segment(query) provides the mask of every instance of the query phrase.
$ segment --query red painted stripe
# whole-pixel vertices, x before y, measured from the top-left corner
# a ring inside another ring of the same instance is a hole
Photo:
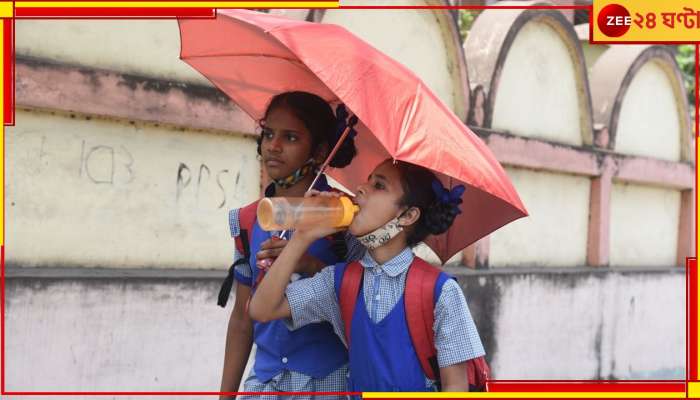
[[[556,383],[545,382],[515,383],[507,383],[495,381],[489,383],[489,391],[492,392],[686,392],[685,383],[663,383],[659,382],[649,383],[628,383],[625,381],[602,383],[564,382]]]
[[[0,246],[0,299],[1,303],[0,312],[0,393],[5,393],[5,323],[5,275],[4,252],[4,246]],[[4,224],[5,218],[3,218],[3,233],[4,231]],[[4,201],[3,203],[3,216],[4,214]],[[4,154],[3,156],[3,165],[4,163]],[[3,167],[3,176],[5,170]]]
[[[686,368],[688,380],[698,381],[698,340],[697,317],[698,311],[697,262],[697,258],[689,258],[686,260],[687,274],[686,297],[688,302],[686,320],[687,327],[686,332],[686,348],[688,352],[686,359],[688,364]],[[700,133],[700,117],[699,113],[700,101],[700,95],[699,91],[700,85],[700,44],[695,44],[695,129],[696,141]],[[698,227],[696,222],[695,227],[695,254],[698,254],[697,240],[698,236]],[[695,201],[695,215],[697,220],[698,212],[698,201],[696,192]],[[698,158],[698,147],[696,142],[695,151],[695,159],[696,165]],[[698,179],[698,170],[696,166],[695,172],[696,174],[696,183]]]
[[[3,19],[3,30],[4,34],[3,53],[4,58],[3,75],[4,80],[3,105],[4,125],[14,125],[15,119],[15,74],[14,51],[14,19]]]
[[[105,8],[93,7],[61,8],[36,7],[38,8],[15,8],[15,13],[17,18],[83,18],[87,17],[100,18],[174,18],[178,17],[189,18],[211,18],[215,17],[215,9],[211,8],[165,7],[139,8],[103,7]]]
[[[700,79],[700,44],[695,43],[695,48],[695,137],[700,136],[700,119],[698,116],[698,108],[700,104],[700,93],[698,93],[698,89],[700,89],[700,82],[698,82]],[[694,161],[697,163],[698,162],[697,153]],[[695,255],[698,254],[696,250]]]
[[[593,5],[592,2],[588,9],[589,17],[589,39],[588,37],[589,43],[593,43],[593,33],[594,25],[593,27],[594,16]]]
[[[355,395],[361,395],[361,392],[219,392],[203,391],[199,392],[195,391],[179,392],[156,392],[158,391],[149,392],[138,391],[132,392],[89,392],[67,391],[58,392],[40,391],[3,391],[2,394],[19,396],[32,395],[51,395],[64,396],[87,395],[101,396],[116,395],[146,396],[163,395],[194,395],[201,396],[227,395],[231,396],[236,395],[248,395],[255,396],[260,395],[289,396],[321,395],[332,396]]]
[[[629,383],[644,383],[648,384],[655,383],[683,383],[686,381],[679,379],[661,380],[643,380],[639,379],[611,380],[610,379],[604,380],[580,379],[548,379],[542,380],[520,379],[514,379],[500,380],[496,379],[489,382],[510,384],[513,383],[535,383],[539,384],[544,383],[548,384],[551,383],[555,384],[560,383],[620,383],[624,384]]]
[[[615,44],[642,44],[640,45],[649,44],[661,45],[668,44],[696,44],[696,41],[594,41],[591,39],[589,39],[590,44],[602,44],[606,45]]]
[[[334,1],[332,0],[232,0],[234,1],[249,2],[247,1],[254,2],[268,2],[272,1],[279,2],[296,2],[300,1],[311,2],[323,2]],[[188,3],[192,0],[185,0],[181,1],[173,0],[148,0],[153,2],[176,3],[174,4],[181,3]],[[72,2],[87,2],[94,3],[94,0],[69,0]],[[112,2],[132,2],[135,0],[109,0]],[[268,8],[266,7],[260,7],[263,8]]]
[[[338,7],[341,9],[554,9],[558,10],[581,9],[587,9],[591,6],[585,5],[538,5],[528,6],[524,5],[502,6],[480,6],[476,5],[462,6],[389,6],[343,6],[342,4]]]
[[[697,368],[698,360],[697,356],[698,348],[697,314],[698,310],[698,291],[697,282],[698,276],[697,263],[697,259],[689,259],[687,263],[687,275],[689,296],[688,297],[688,345],[688,349],[689,355],[688,359],[690,380],[694,381],[698,381],[698,372]]]

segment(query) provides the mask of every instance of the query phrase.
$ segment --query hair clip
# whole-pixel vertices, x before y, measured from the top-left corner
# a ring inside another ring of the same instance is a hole
[[[456,186],[451,190],[446,189],[439,180],[435,179],[432,183],[432,188],[438,202],[442,204],[449,204],[455,206],[455,207],[462,203],[461,197],[465,191],[465,185],[460,185]],[[457,209],[459,214],[462,210]]]

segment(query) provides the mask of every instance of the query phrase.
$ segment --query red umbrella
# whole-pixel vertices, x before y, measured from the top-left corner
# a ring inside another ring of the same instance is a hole
[[[214,20],[182,19],[178,21],[181,35],[181,58],[205,76],[253,118],[260,120],[270,99],[278,93],[299,90],[317,94],[332,104],[343,103],[360,121],[356,127],[358,155],[349,167],[329,170],[329,175],[348,188],[356,188],[383,159],[392,158],[427,167],[438,174],[447,188],[463,183],[467,189],[463,196],[462,212],[447,233],[429,238],[426,242],[436,253],[443,263],[463,248],[513,220],[526,216],[527,212],[506,174],[489,149],[418,77],[404,66],[337,25],[295,21],[247,10],[219,10]]]

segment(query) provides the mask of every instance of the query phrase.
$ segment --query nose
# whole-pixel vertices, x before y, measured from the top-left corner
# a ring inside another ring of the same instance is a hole
[[[356,190],[357,195],[363,194],[361,195],[366,195],[366,193],[365,184],[359,184]]]
[[[267,141],[267,150],[273,153],[279,153],[283,150],[282,149],[281,139],[276,135]]]

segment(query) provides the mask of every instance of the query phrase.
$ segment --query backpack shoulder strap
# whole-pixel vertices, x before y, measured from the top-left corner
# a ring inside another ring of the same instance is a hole
[[[430,379],[439,381],[439,370],[437,366],[437,353],[435,348],[433,328],[434,320],[435,288],[440,274],[440,270],[416,256],[407,274],[404,297],[406,318],[411,339],[424,373]]]
[[[241,249],[239,249],[247,259],[250,257],[250,246],[253,227],[257,216],[257,208],[259,201],[258,200],[240,209],[239,213],[240,233],[238,237],[241,241]],[[237,241],[237,247],[238,245],[238,239]]]
[[[234,239],[236,248],[244,257],[240,258],[229,267],[228,273],[222,284],[219,292],[217,304],[222,307],[226,306],[232,289],[235,277],[235,267],[240,264],[249,262],[250,254],[250,245],[252,233],[252,229],[257,213],[257,207],[259,200],[239,209],[232,210],[229,214],[229,222],[231,233]]]
[[[341,314],[344,325],[346,343],[349,349],[351,340],[351,331],[352,319],[360,289],[362,283],[363,269],[360,263],[356,261],[341,266],[341,264],[336,265],[335,283],[336,293]]]

